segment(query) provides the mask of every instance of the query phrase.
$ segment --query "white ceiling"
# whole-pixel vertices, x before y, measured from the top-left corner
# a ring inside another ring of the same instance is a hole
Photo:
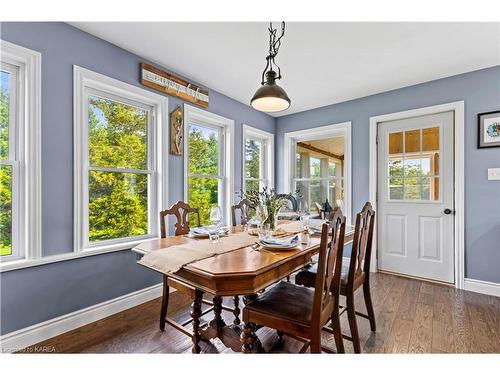
[[[293,102],[287,111],[273,114],[277,116],[302,111],[407,86],[500,64],[500,23],[333,23],[289,22],[276,62],[281,66],[283,78],[279,83],[285,88]],[[267,23],[259,22],[252,23],[136,22],[76,22],[72,25],[159,64],[170,70],[246,104],[259,86],[268,46]]]

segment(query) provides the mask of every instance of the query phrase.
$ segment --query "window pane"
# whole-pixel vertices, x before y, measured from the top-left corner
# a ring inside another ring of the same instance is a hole
[[[434,201],[439,200],[439,178],[437,177],[425,177],[427,178],[422,178],[422,200],[427,200]]]
[[[409,179],[405,179],[404,191],[405,197],[404,195],[405,200],[420,200],[421,198],[421,191],[420,178],[407,178]]]
[[[393,179],[389,179],[389,199],[394,200],[402,200],[404,191],[403,184],[403,179],[401,178],[391,178]]]
[[[403,175],[403,159],[400,157],[393,157],[389,158],[389,176],[394,177],[399,177]]]
[[[89,241],[95,241],[129,237],[147,234],[148,230],[148,176],[144,174],[136,174],[116,172],[89,171]]]
[[[3,256],[12,254],[12,166],[0,166],[0,255]]]
[[[308,190],[309,182],[307,181],[295,181],[295,186],[294,188],[297,193],[298,202],[299,208],[303,210],[307,208],[307,209],[311,210],[313,208],[310,206],[309,197],[309,188]],[[308,207],[303,207],[306,205]]]
[[[245,143],[245,178],[262,178],[265,176],[261,176],[261,162],[262,142],[254,140],[248,139]]]
[[[389,133],[389,154],[398,154],[403,153],[403,132],[399,132],[395,133]]]
[[[432,151],[439,150],[439,127],[435,127],[431,128],[426,128],[422,129],[422,150],[425,151]]]
[[[407,177],[411,177],[420,176],[421,174],[420,164],[420,160],[421,159],[418,158],[414,159],[405,159],[404,162],[404,176]]]
[[[202,225],[210,224],[210,208],[221,204],[218,203],[219,187],[219,180],[215,178],[204,178],[190,177],[188,181],[189,186],[188,197],[188,202],[191,207],[195,208],[199,208],[200,212],[201,222]],[[190,215],[189,221],[191,226],[197,225],[194,215]]]
[[[90,96],[88,112],[89,132],[89,157],[90,165],[100,167],[147,169],[147,144],[148,112],[139,108],[95,96]]]
[[[405,133],[405,153],[418,152],[420,152],[420,129],[415,130],[406,131]]]
[[[0,159],[4,160],[8,159],[9,147],[9,93],[10,88],[9,83],[9,79],[10,73],[1,70],[0,77],[0,140]]]
[[[317,203],[322,204],[326,199],[326,191],[322,194],[320,181],[315,180],[317,181],[311,181],[310,184],[310,202],[313,204]]]
[[[342,202],[344,197],[343,190],[343,185],[342,187],[343,181],[341,180],[332,180],[330,181],[329,182],[329,199],[332,206],[332,207],[339,206],[340,206],[343,211],[344,207]]]
[[[321,161],[319,158],[311,157],[310,158],[310,177],[320,177],[321,175]]]
[[[219,153],[219,132],[213,129],[193,124],[190,124],[189,129],[189,173],[192,174],[218,175]]]
[[[336,169],[339,168],[340,170],[340,165],[333,161],[329,161],[328,164],[328,176],[331,177],[335,177],[338,170]],[[340,177],[340,174],[339,175]]]
[[[260,190],[260,186],[259,185],[260,181],[258,180],[245,180],[245,191],[258,191]]]

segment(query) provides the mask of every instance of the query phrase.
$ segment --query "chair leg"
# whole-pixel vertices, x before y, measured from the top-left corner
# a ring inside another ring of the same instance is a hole
[[[340,318],[338,308],[337,309],[337,310],[332,313],[331,317],[333,333],[337,350],[337,353],[345,353],[345,350],[341,331]]]
[[[167,278],[168,277],[164,276],[163,281],[163,290],[161,306],[160,317],[160,330],[163,331],[165,330],[165,323],[167,312],[169,300],[169,287],[167,283]]]
[[[369,316],[370,325],[371,331],[375,332],[376,331],[376,327],[375,316],[372,303],[370,289],[369,281],[367,279],[363,285],[363,290],[364,298],[368,316]]]
[[[318,334],[313,335],[313,337],[311,337],[310,348],[310,352],[314,354],[320,354],[321,352],[321,329]]]
[[[354,302],[354,294],[355,293],[351,292],[347,294],[347,308],[348,318],[351,334],[353,344],[355,353],[361,353],[360,341],[358,331],[355,311]]]

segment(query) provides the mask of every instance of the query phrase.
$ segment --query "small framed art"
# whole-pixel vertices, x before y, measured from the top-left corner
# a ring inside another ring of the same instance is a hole
[[[500,110],[496,111],[483,113],[478,113],[478,148],[500,147]]]

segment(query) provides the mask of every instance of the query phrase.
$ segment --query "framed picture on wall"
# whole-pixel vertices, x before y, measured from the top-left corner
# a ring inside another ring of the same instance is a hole
[[[478,148],[500,147],[500,110],[496,111],[483,113],[478,113]]]

